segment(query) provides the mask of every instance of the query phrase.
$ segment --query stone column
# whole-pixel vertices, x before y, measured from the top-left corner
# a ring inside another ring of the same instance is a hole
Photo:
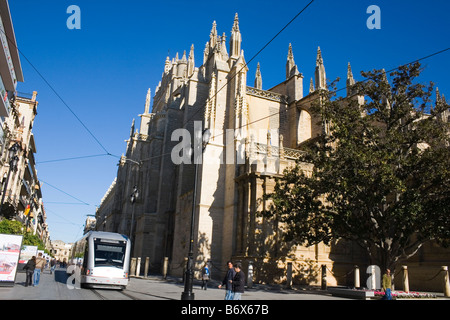
[[[443,285],[444,289],[444,296],[446,297],[450,297],[450,287],[449,278],[448,267],[446,266],[442,266],[442,271],[444,271],[444,281]]]
[[[291,288],[292,286],[292,262],[288,262],[287,265],[287,273],[286,278],[287,276],[287,282],[286,286],[287,288]]]
[[[130,276],[135,276],[136,274],[136,258],[132,258],[131,260],[130,267]]]
[[[403,276],[403,291],[408,292],[409,292],[409,282],[407,266],[402,266]]]
[[[327,290],[327,278],[326,269],[326,265],[322,265],[321,268],[321,274],[322,272],[321,279],[321,289],[323,290]]]
[[[140,275],[141,259],[141,257],[139,257],[137,258],[136,269],[136,276],[139,277]]]
[[[360,288],[360,271],[359,266],[355,265],[354,274],[354,287],[356,288]]]
[[[163,269],[163,278],[165,279],[167,278],[168,268],[169,261],[168,257],[166,257],[164,258]]]
[[[249,261],[247,277],[247,286],[250,290],[252,288],[253,282],[253,262],[251,261]]]
[[[144,277],[148,277],[148,273],[150,262],[149,257],[146,257],[144,269]]]

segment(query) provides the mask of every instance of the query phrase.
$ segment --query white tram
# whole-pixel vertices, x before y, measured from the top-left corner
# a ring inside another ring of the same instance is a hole
[[[82,287],[99,288],[124,289],[128,284],[128,278],[130,258],[131,243],[128,237],[120,234],[107,232],[90,231],[82,238],[73,245],[71,255],[71,262],[76,260],[81,268],[80,273],[80,283]]]

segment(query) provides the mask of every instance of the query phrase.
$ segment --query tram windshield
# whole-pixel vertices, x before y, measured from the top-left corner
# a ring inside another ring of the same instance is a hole
[[[104,239],[95,239],[94,241],[95,257],[95,267],[104,266],[112,266],[122,268],[124,264],[125,255],[126,249],[126,241],[119,241]]]

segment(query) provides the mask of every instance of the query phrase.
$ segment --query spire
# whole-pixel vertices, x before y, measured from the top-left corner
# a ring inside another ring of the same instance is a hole
[[[238,15],[236,12],[233,27],[231,32],[230,43],[230,57],[233,59],[238,59],[239,56],[241,51],[241,45],[242,39],[241,34],[239,28],[239,20]]]
[[[295,63],[294,58],[292,47],[292,44],[289,44],[289,48],[287,61],[286,68],[286,79],[288,79],[294,75],[299,74],[298,69]]]
[[[180,62],[185,63],[187,63],[186,52],[186,50],[184,50],[182,58]]]
[[[224,32],[221,38],[220,53],[222,57],[223,60],[227,61],[228,59],[228,55],[226,43],[226,33]]]
[[[210,35],[210,40],[209,45],[210,43],[210,49],[214,49],[217,43],[217,29],[216,27],[217,25],[215,20],[213,23],[212,29]]]
[[[327,89],[326,78],[326,76],[324,64],[320,47],[318,47],[317,57],[316,62],[316,68],[315,72],[316,84],[317,89]]]
[[[239,27],[239,20],[238,13],[236,13],[235,16],[234,23],[232,31],[239,32],[240,32]]]
[[[313,78],[311,78],[310,83],[310,87],[309,92],[310,94],[314,92],[315,90],[313,80]]]
[[[134,136],[135,128],[135,119],[133,119],[132,124],[130,131],[130,139]]]
[[[164,71],[167,75],[169,73],[171,66],[171,64],[169,56],[167,56],[165,63],[165,67]]]
[[[150,109],[151,97],[151,89],[149,88],[147,93],[145,106],[145,110],[144,112],[145,114],[149,114]]]
[[[258,89],[262,89],[262,77],[260,69],[260,63],[258,62],[256,73],[255,79],[255,83],[254,87]]]
[[[352,71],[351,67],[350,62],[348,62],[347,77],[347,83],[346,81],[347,89],[347,96],[349,96],[353,94],[353,91],[351,87],[355,84],[355,80],[354,80]]]
[[[195,65],[194,50],[194,46],[192,43],[188,59],[188,64],[187,75],[188,79],[194,73]]]

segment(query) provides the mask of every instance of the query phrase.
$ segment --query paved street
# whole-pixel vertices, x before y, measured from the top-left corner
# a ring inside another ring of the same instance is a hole
[[[225,292],[217,288],[218,282],[212,280],[207,290],[201,290],[199,281],[194,284],[195,302],[180,301],[184,287],[180,279],[172,278],[164,280],[157,276],[152,276],[148,278],[132,278],[126,290],[121,291],[113,290],[69,289],[66,283],[68,277],[64,269],[58,269],[51,275],[47,269],[41,276],[41,283],[36,287],[25,287],[25,273],[18,273],[14,287],[0,287],[0,300],[10,300],[9,304],[14,311],[22,305],[21,300],[27,300],[34,301],[36,307],[45,308],[52,306],[54,301],[58,301],[58,306],[64,307],[63,301],[71,303],[66,307],[74,309],[73,302],[80,303],[79,308],[88,307],[90,313],[105,317],[109,316],[117,317],[117,311],[124,307],[116,302],[129,300],[136,315],[151,310],[162,311],[166,317],[170,318],[182,316],[191,316],[197,319],[200,315],[210,318],[227,318],[238,315],[247,317],[251,314],[244,312],[254,312],[253,316],[258,316],[268,319],[277,318],[284,315],[289,316],[296,312],[303,314],[306,310],[320,310],[320,314],[334,316],[337,310],[348,312],[358,306],[358,302],[343,298],[335,297],[318,289],[314,290],[287,290],[280,287],[257,285],[252,289],[247,289],[240,302],[227,302],[223,300]],[[366,311],[373,308],[375,313],[381,305],[384,310],[407,312],[412,315],[420,310],[422,303],[416,304],[408,302],[385,302],[369,301],[363,305]],[[432,305],[437,310],[446,306],[445,302]],[[99,300],[110,300],[109,305],[99,304]],[[148,301],[141,304],[132,300]],[[450,300],[440,297],[434,300]],[[235,314],[226,313],[231,311],[239,313]],[[10,304],[19,301],[18,305]],[[254,314],[257,309],[260,314]],[[211,312],[202,314],[198,312]],[[90,305],[90,301],[96,304]],[[46,301],[51,304],[42,303]],[[149,304],[150,300],[154,302]]]
[[[3,300],[180,300],[184,288],[183,284],[178,279],[172,278],[167,280],[163,280],[159,277],[154,276],[146,279],[142,278],[131,278],[130,282],[126,290],[121,291],[111,290],[69,289],[66,283],[67,277],[64,269],[58,269],[51,275],[47,269],[41,276],[41,280],[39,286],[35,287],[25,287],[25,273],[18,273],[14,287],[0,287],[0,299]],[[320,291],[314,292],[310,291],[286,290],[265,286],[255,286],[255,288],[246,290],[243,296],[243,300],[265,300],[269,301],[280,300],[348,300],[343,298],[333,297]],[[210,281],[208,290],[201,290],[199,283],[195,283],[194,288],[195,299],[199,301],[214,300],[221,301],[224,297],[225,291],[217,288],[218,282]]]

